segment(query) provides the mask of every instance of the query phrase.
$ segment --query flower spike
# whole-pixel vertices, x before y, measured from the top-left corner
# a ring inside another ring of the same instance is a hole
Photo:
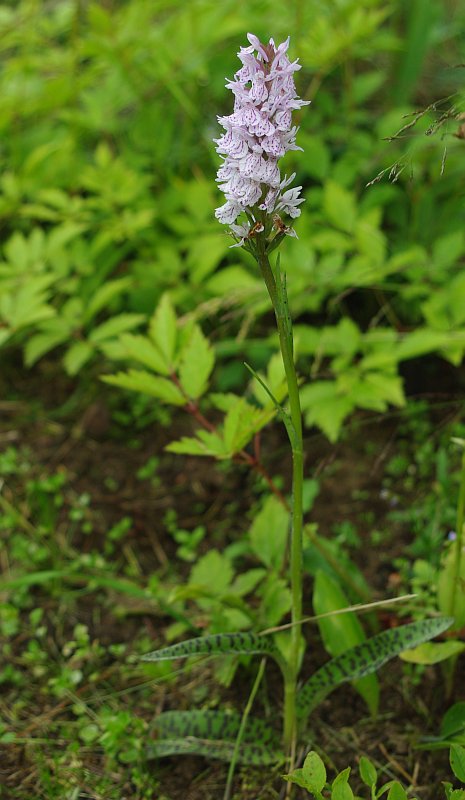
[[[257,231],[256,223],[260,222],[267,234],[272,228],[271,218],[277,211],[294,219],[300,216],[301,186],[286,189],[296,175],[282,179],[278,162],[289,150],[301,149],[295,141],[298,128],[292,126],[292,112],[309,103],[297,97],[293,74],[301,68],[297,61],[291,63],[287,55],[289,38],[276,47],[272,38],[265,45],[253,34],[246,35],[251,46],[241,48],[238,55],[242,65],[232,80],[227,81],[226,86],[234,95],[234,112],[228,116],[217,118],[225,132],[216,141],[218,152],[223,160],[217,174],[220,189],[224,193],[226,202],[214,212],[219,222],[230,226],[230,232],[236,240],[236,246],[248,243],[252,233]],[[287,235],[295,235],[291,227],[284,226]],[[247,220],[236,221],[241,214],[245,214]],[[265,216],[269,217],[269,225],[266,224]]]

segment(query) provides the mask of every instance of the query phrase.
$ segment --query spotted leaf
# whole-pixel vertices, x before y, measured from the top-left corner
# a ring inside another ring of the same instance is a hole
[[[434,637],[450,627],[454,619],[447,617],[439,617],[419,621],[381,632],[368,640],[344,652],[324,665],[310,678],[299,692],[297,702],[299,720],[304,721],[315,707],[335,688],[342,683],[373,673],[389,660],[400,653]]]

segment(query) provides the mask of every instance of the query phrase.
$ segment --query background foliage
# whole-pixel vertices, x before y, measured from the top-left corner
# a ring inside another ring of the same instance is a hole
[[[292,305],[298,322],[302,377],[314,379],[302,394],[308,424],[317,424],[334,440],[345,417],[356,407],[380,411],[405,402],[399,364],[434,351],[457,366],[465,349],[465,282],[459,268],[464,251],[462,184],[465,165],[459,117],[463,98],[463,10],[457,2],[352,0],[293,2],[285,16],[274,3],[254,0],[243,7],[231,2],[106,2],[26,0],[3,4],[0,13],[2,74],[0,215],[2,222],[2,260],[0,266],[0,342],[5,350],[22,349],[26,368],[53,350],[71,375],[87,369],[96,358],[99,369],[123,354],[117,344],[119,334],[138,329],[151,314],[166,289],[180,313],[196,313],[225,362],[217,373],[227,385],[243,385],[245,372],[226,363],[237,352],[259,367],[268,353],[251,351],[253,339],[268,323],[259,321],[267,307],[263,289],[246,254],[228,248],[229,240],[211,215],[219,200],[213,181],[216,164],[211,138],[219,133],[214,116],[229,111],[224,79],[236,70],[236,52],[247,30],[279,40],[291,34],[293,54],[300,56],[299,90],[314,103],[300,118],[302,153],[291,154],[286,169],[298,171],[307,200],[298,228],[299,240],[289,242],[285,255]],[[390,143],[382,140],[407,125],[406,131]]]

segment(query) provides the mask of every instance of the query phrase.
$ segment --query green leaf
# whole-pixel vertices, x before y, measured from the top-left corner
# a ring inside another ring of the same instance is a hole
[[[240,597],[244,596],[250,593],[265,576],[266,574],[266,570],[261,568],[255,568],[239,574],[235,579],[229,590],[231,593]]]
[[[344,420],[354,408],[354,404],[350,396],[341,393],[335,381],[327,380],[323,381],[316,381],[305,386],[300,392],[302,407],[307,425],[318,425],[332,443],[336,441]]]
[[[215,432],[205,431],[198,430],[197,435],[198,438],[190,437],[183,437],[179,440],[170,443],[164,448],[169,452],[189,455],[213,457],[222,460],[229,458],[229,452],[226,450],[223,439]]]
[[[448,709],[443,718],[440,731],[442,738],[451,740],[458,736],[465,736],[465,702],[462,701],[455,704]]]
[[[453,337],[450,333],[423,327],[404,335],[395,348],[395,357],[399,361],[415,358],[433,352],[437,352],[453,343]]]
[[[363,628],[356,615],[352,612],[325,617],[317,621],[325,648],[330,655],[337,656],[348,649],[364,642],[366,638]],[[350,603],[338,583],[324,571],[318,570],[314,584],[313,607],[316,615],[324,614],[348,607]],[[376,714],[379,701],[379,684],[375,674],[360,679],[354,682],[354,687],[360,694],[366,702],[371,713]]]
[[[157,398],[169,404],[179,406],[185,405],[186,400],[182,393],[174,383],[168,379],[156,376],[142,370],[132,369],[125,373],[121,371],[115,375],[106,375],[101,378],[106,383],[146,394]]]
[[[63,364],[68,375],[76,375],[84,364],[91,358],[94,352],[94,349],[90,343],[86,341],[78,341],[73,343],[66,353],[63,359]]]
[[[89,340],[96,345],[107,340],[115,337],[122,333],[140,325],[145,319],[144,315],[138,314],[124,313],[111,318],[107,320],[92,330],[89,335]]]
[[[167,369],[171,371],[175,361],[175,357],[177,337],[177,323],[176,316],[169,296],[166,292],[162,297],[150,322],[149,329],[150,336],[156,346],[162,355],[164,359]]]
[[[261,404],[265,406],[270,405],[274,408],[280,420],[282,421],[286,428],[292,449],[296,449],[297,445],[296,432],[290,416],[280,404],[277,398],[271,391],[269,387],[257,372],[244,361],[244,364],[254,377],[256,385],[260,386],[269,402],[267,403],[262,402]],[[259,397],[256,398],[261,402]],[[283,393],[285,394],[287,390]]]
[[[25,365],[29,367],[36,363],[36,361],[51,350],[69,340],[69,329],[65,322],[60,320],[60,325],[54,330],[49,332],[39,333],[31,337],[25,346],[24,357]]]
[[[453,619],[448,617],[440,617],[418,621],[384,631],[361,644],[347,651],[321,667],[304,685],[298,694],[297,703],[299,720],[305,720],[318,703],[340,684],[369,674],[375,671],[392,658],[402,652],[434,637],[451,626]]]
[[[463,783],[465,783],[465,748],[457,744],[452,744],[450,748],[450,764],[455,776]]]
[[[229,303],[233,298],[237,302],[251,294],[261,295],[266,291],[262,281],[257,280],[252,274],[240,266],[225,267],[215,273],[206,281],[205,286],[208,291],[215,297],[226,295]]]
[[[328,218],[335,227],[344,231],[351,233],[354,229],[356,218],[356,209],[354,195],[343,187],[331,180],[328,180],[324,187],[323,204],[324,209]]]
[[[444,716],[441,723],[440,732],[439,736],[428,736],[422,737],[421,746],[424,749],[440,749],[448,746],[453,743],[465,745],[465,702],[459,702],[450,707]]]
[[[368,402],[364,403],[355,396],[356,403],[362,407],[372,408],[376,409],[382,407],[383,411],[386,406],[386,402],[398,406],[405,405],[405,398],[402,381],[398,375],[390,374],[387,372],[369,372],[361,378],[360,385],[361,393],[365,392],[368,397]]]
[[[239,452],[247,445],[254,435],[274,416],[274,410],[267,410],[255,408],[249,404],[243,399],[239,399],[235,406],[228,410],[224,421],[223,432],[224,443],[227,452],[231,456]]]
[[[262,508],[255,518],[249,532],[251,546],[254,553],[263,564],[279,572],[284,562],[290,522],[289,513],[274,496],[270,495],[266,500]]]
[[[465,800],[465,790],[461,789],[454,790],[451,783],[446,782],[442,782],[444,786],[446,794],[446,800]]]
[[[389,791],[387,796],[387,800],[408,800],[406,792],[402,786],[398,781],[393,781],[390,786]]]
[[[465,558],[461,557],[459,573],[456,578],[456,567],[457,551],[456,542],[453,542],[446,551],[442,559],[437,582],[437,597],[439,610],[443,613],[450,613],[454,601],[454,621],[453,630],[459,629],[465,625],[465,592],[462,588],[465,584]]]
[[[167,367],[164,359],[155,345],[146,336],[127,333],[121,336],[119,341],[129,357],[160,374],[165,376],[169,374],[169,370]]]
[[[194,284],[201,284],[204,279],[214,271],[225,255],[225,243],[223,237],[219,236],[216,231],[210,234],[197,235],[191,240],[188,257],[189,273]]]
[[[407,662],[428,665],[439,663],[455,655],[459,654],[465,650],[465,643],[451,640],[446,642],[434,643],[429,642],[422,644],[417,647],[400,654],[401,659]]]
[[[211,549],[202,557],[197,561],[192,570],[189,579],[189,585],[197,585],[206,589],[210,595],[216,595],[221,596],[227,591],[232,580],[234,573],[231,561],[227,556],[215,549]]]
[[[326,768],[320,756],[315,751],[311,751],[307,756],[304,762],[303,771],[310,786],[313,791],[322,791],[326,782]]]
[[[111,300],[122,293],[132,285],[132,277],[127,277],[111,281],[108,281],[99,287],[86,306],[84,314],[84,321],[88,322],[103,308],[108,305]]]
[[[179,373],[179,378],[184,391],[191,399],[196,399],[202,396],[205,392],[208,386],[208,381],[214,365],[214,352],[209,342],[202,332],[199,326],[195,325],[192,330],[190,338],[187,344],[182,351]]]
[[[260,610],[264,623],[267,627],[277,625],[291,608],[291,592],[288,584],[286,580],[277,576],[275,572],[269,572],[267,578],[259,588],[259,594],[261,598]]]
[[[56,313],[55,309],[48,304],[48,285],[54,281],[50,276],[38,276],[30,280],[29,284],[12,287],[11,291],[5,288],[0,296],[0,320],[7,322],[11,328],[18,330],[52,318]]]
[[[4,327],[0,329],[0,347],[11,337],[12,333],[12,331],[8,330],[8,329]]]
[[[326,768],[320,756],[314,751],[310,751],[306,757],[302,769],[296,769],[291,773],[281,776],[286,780],[299,786],[317,795],[321,793],[326,783]]]
[[[305,159],[300,166],[312,177],[321,180],[327,175],[331,165],[331,158],[329,148],[321,137],[300,131],[300,141],[305,151]]]
[[[244,653],[251,654],[268,654],[276,657],[277,651],[272,639],[268,636],[262,636],[245,632],[218,634],[196,638],[165,647],[142,656],[141,661],[156,661],[187,658],[197,655],[218,655]]]
[[[377,782],[377,773],[376,769],[373,764],[369,758],[365,756],[361,756],[359,764],[359,768],[360,776],[363,782],[370,788],[375,787]]]

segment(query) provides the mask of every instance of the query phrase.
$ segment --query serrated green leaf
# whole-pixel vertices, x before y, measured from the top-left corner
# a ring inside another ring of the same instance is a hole
[[[191,399],[197,399],[204,394],[208,386],[208,380],[214,365],[214,352],[209,342],[202,332],[199,326],[195,325],[192,331],[189,341],[183,350],[179,370],[179,378],[184,391]]]
[[[37,323],[46,321],[55,316],[56,310],[46,302],[49,300],[47,288],[54,280],[49,276],[37,276],[28,284],[8,286],[3,286],[0,296],[0,319],[8,323],[11,328],[15,330],[31,326]]]
[[[327,380],[323,381],[315,381],[305,386],[300,392],[302,407],[307,425],[318,425],[332,443],[336,441],[344,420],[354,408],[354,403],[347,394],[341,394],[335,381]]]
[[[142,661],[156,661],[188,658],[195,655],[217,655],[243,653],[252,654],[268,654],[276,657],[277,651],[273,641],[269,636],[261,636],[246,632],[219,634],[196,638],[165,647],[142,656]]]
[[[363,628],[356,615],[352,612],[325,616],[317,621],[325,648],[330,655],[337,656],[349,649],[366,641],[366,637]],[[348,607],[350,603],[340,586],[331,576],[319,569],[315,578],[313,598],[313,606],[315,614],[322,615]],[[379,701],[379,685],[376,675],[372,674],[354,681],[354,687],[360,694],[366,702],[371,713],[376,714]]]
[[[69,336],[69,330],[67,325],[63,322],[61,330],[39,333],[31,337],[26,344],[24,352],[24,361],[26,366],[32,366],[40,358],[51,350],[67,341]]]
[[[166,292],[162,297],[152,318],[149,325],[149,333],[150,337],[164,358],[167,369],[171,371],[174,365],[177,339],[177,322],[175,312],[169,296]]]
[[[163,375],[167,376],[169,372],[164,359],[154,344],[146,336],[127,333],[120,336],[119,342],[122,346],[127,356]]]
[[[78,373],[81,368],[92,356],[94,352],[94,349],[90,343],[86,341],[78,341],[73,343],[66,353],[63,359],[63,363],[67,374],[74,376]]]
[[[453,620],[448,617],[439,617],[415,622],[395,628],[384,631],[333,659],[318,670],[303,687],[298,694],[297,702],[298,716],[301,721],[305,720],[318,703],[340,684],[369,674],[375,671],[392,658],[405,650],[413,647],[438,635],[451,626]]]
[[[122,293],[131,286],[132,278],[126,277],[114,280],[108,281],[98,288],[91,298],[84,311],[84,321],[88,322],[115,297]]]
[[[465,783],[465,748],[457,744],[452,744],[450,748],[450,764],[455,776],[463,783]]]
[[[230,456],[242,450],[250,441],[256,432],[258,432],[274,415],[274,410],[254,408],[243,399],[240,399],[238,403],[228,411],[224,421],[223,432],[225,447]]]
[[[289,513],[274,496],[270,495],[266,500],[262,508],[255,518],[249,531],[250,543],[253,551],[260,561],[267,566],[279,572],[284,561],[289,530]]]
[[[101,378],[106,383],[142,393],[154,397],[172,405],[181,406],[185,405],[186,400],[176,385],[168,379],[156,376],[142,370],[131,369],[127,372],[121,372],[114,375],[106,375]]]
[[[214,407],[223,412],[226,413],[240,400],[240,397],[232,392],[228,393],[219,393],[209,392],[209,400],[213,405]]]
[[[216,432],[204,431],[197,431],[198,438],[190,437],[183,437],[179,440],[170,443],[164,448],[169,452],[190,455],[212,457],[222,460],[229,458],[229,454],[225,447],[223,440]]]
[[[89,341],[95,344],[98,344],[112,338],[116,337],[122,333],[131,330],[141,324],[145,318],[143,314],[124,313],[111,318],[107,320],[92,330],[89,335]]]

